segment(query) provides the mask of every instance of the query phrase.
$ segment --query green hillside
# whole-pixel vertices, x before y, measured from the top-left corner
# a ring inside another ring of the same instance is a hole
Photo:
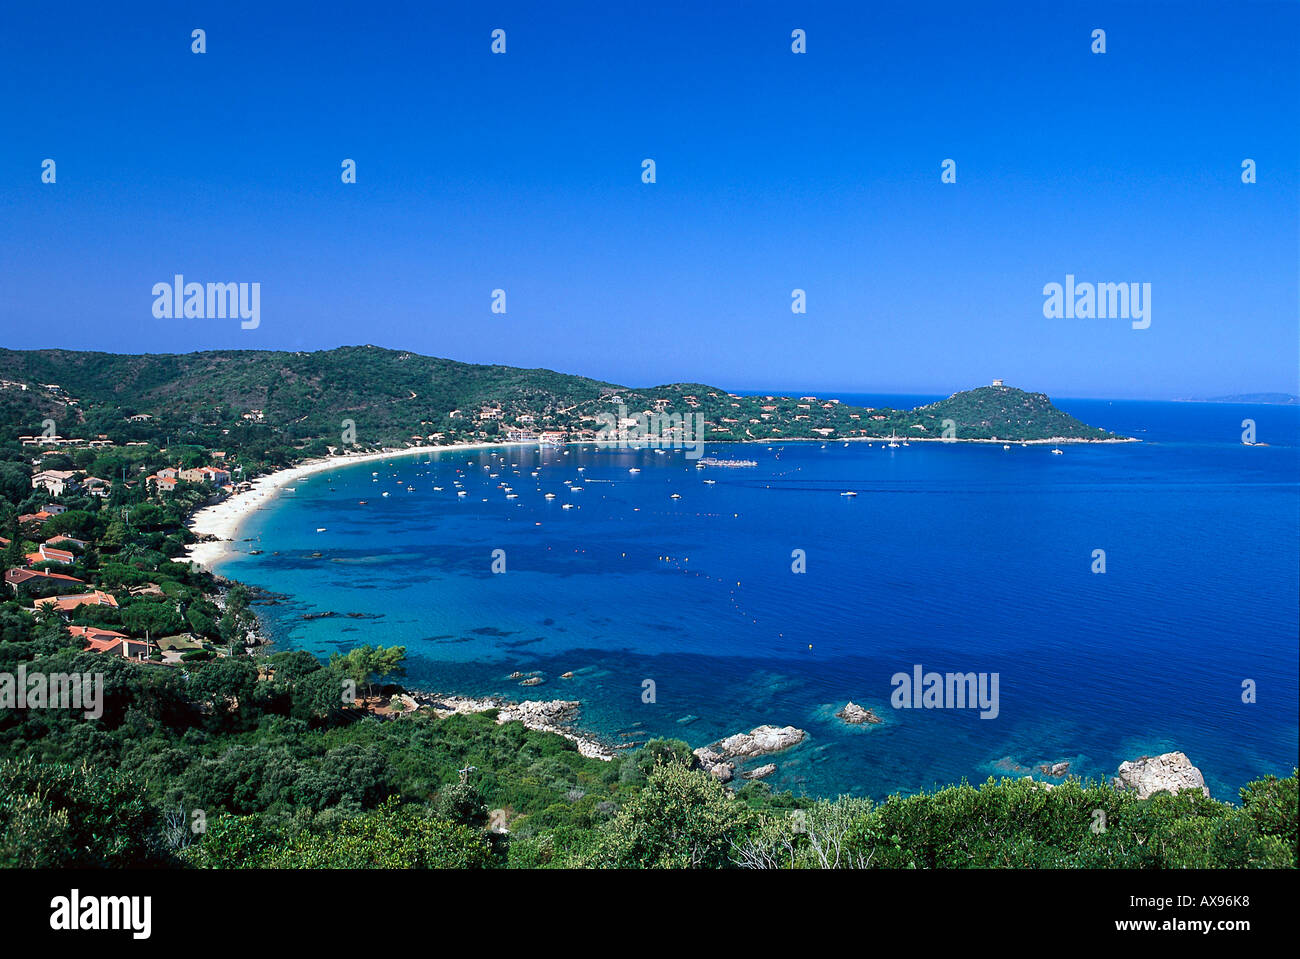
[[[502,438],[510,428],[563,430],[589,439],[601,413],[652,411],[704,417],[706,441],[888,437],[894,431],[901,438],[940,437],[948,418],[957,439],[1110,439],[1114,435],[1091,427],[1056,409],[1045,395],[1003,387],[982,387],[914,411],[852,407],[828,397],[740,397],[713,386],[680,383],[648,388],[631,388],[547,370],[471,364],[363,345],[318,352],[214,351],[187,354],[127,355],[56,350],[0,352],[0,422],[9,436],[40,434],[44,419],[53,419],[60,436],[86,438],[103,436],[117,445],[131,441],[168,442],[241,450],[285,445],[294,449],[338,445],[347,420],[355,424],[357,446],[372,448],[432,440],[450,442]]]

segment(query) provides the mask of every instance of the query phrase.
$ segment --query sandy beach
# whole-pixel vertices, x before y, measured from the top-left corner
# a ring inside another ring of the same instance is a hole
[[[195,512],[186,524],[195,535],[216,537],[216,539],[192,544],[187,548],[186,559],[208,569],[227,553],[241,526],[254,512],[268,506],[279,489],[311,475],[356,464],[451,451],[469,451],[523,444],[494,442],[486,443],[408,447],[368,453],[338,455],[304,462],[295,466],[258,477],[251,481],[251,488]]]

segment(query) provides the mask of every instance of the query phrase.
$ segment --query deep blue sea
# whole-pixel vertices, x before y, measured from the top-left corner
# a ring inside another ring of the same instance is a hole
[[[794,725],[809,731],[804,743],[776,757],[772,786],[812,794],[884,795],[995,775],[1020,775],[1040,763],[1065,761],[1082,777],[1110,777],[1123,759],[1179,749],[1201,768],[1215,797],[1234,801],[1241,785],[1267,772],[1286,776],[1297,762],[1300,541],[1300,409],[1293,407],[1085,400],[1057,402],[1085,422],[1142,439],[1125,445],[1011,446],[924,443],[904,447],[814,442],[709,446],[706,456],[756,459],[755,469],[698,468],[680,452],[512,447],[401,458],[316,474],[249,519],[222,573],[293,597],[260,612],[280,648],[304,648],[324,656],[362,643],[407,646],[409,684],[447,692],[582,700],[581,724],[616,744],[672,735],[698,746],[759,724]],[[891,676],[919,664],[927,671],[998,673],[1001,712],[991,720],[970,709],[893,709]],[[848,700],[872,707],[884,724],[848,727],[832,715]],[[838,396],[845,401],[910,406],[938,398]],[[1254,419],[1260,447],[1243,446],[1241,420]],[[545,677],[534,689],[509,678],[516,671]],[[793,550],[806,551],[806,573],[792,572]],[[1091,572],[1095,549],[1105,549],[1106,573]],[[1244,680],[1254,681],[1257,702],[1242,703]],[[497,550],[505,550],[505,574],[490,571]],[[643,702],[644,680],[654,681],[655,702]]]

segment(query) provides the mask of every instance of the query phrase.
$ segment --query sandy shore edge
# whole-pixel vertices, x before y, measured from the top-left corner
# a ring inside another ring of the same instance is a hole
[[[392,458],[451,452],[470,451],[519,445],[505,442],[425,446],[398,448],[367,453],[343,454],[308,461],[258,477],[251,481],[251,488],[196,511],[185,524],[194,535],[217,538],[187,546],[185,559],[209,570],[228,553],[241,525],[255,512],[269,507],[279,489],[312,475],[358,464],[384,461]]]

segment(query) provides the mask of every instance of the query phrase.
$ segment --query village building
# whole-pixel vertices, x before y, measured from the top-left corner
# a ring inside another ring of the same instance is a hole
[[[117,608],[118,604],[115,598],[109,593],[98,590],[87,593],[37,599],[33,604],[33,608],[44,608],[51,609],[66,615],[72,611],[83,606],[106,606]]]
[[[33,489],[43,488],[52,495],[59,496],[78,487],[75,477],[75,471],[43,470],[32,476],[31,484]]]
[[[16,595],[21,592],[38,590],[55,586],[59,587],[86,586],[85,581],[69,575],[14,567],[5,572],[4,581]]]
[[[50,562],[68,565],[73,564],[75,557],[70,551],[55,548],[43,542],[36,552],[25,555],[28,563],[32,565],[44,562]]]
[[[145,660],[156,648],[154,644],[132,638],[122,633],[88,626],[69,626],[69,633],[85,642],[84,651],[92,651],[140,661]]]

